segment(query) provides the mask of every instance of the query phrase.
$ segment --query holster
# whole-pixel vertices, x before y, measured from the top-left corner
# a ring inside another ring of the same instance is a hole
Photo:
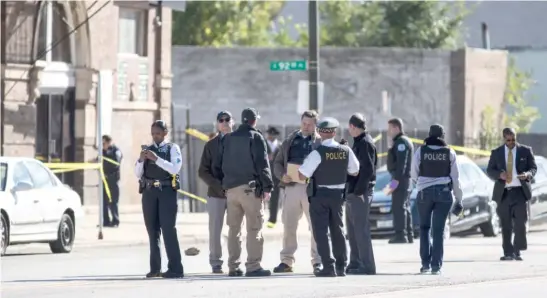
[[[139,179],[139,182],[138,193],[141,194],[143,193],[146,187],[146,181],[145,183],[144,179]]]
[[[311,177],[307,186],[306,190],[308,198],[314,197],[317,191],[317,186],[313,177]]]
[[[258,179],[251,181],[248,184],[249,188],[253,191],[256,198],[262,199],[264,194],[263,188]]]

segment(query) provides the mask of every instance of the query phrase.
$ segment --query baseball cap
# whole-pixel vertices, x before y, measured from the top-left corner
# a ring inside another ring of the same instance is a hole
[[[242,122],[255,121],[253,120],[260,119],[260,116],[258,112],[255,108],[245,108],[242,112],[241,116]]]
[[[217,118],[215,119],[219,120],[223,117],[224,117],[228,116],[226,117],[232,118],[232,114],[228,111],[225,110],[221,111],[217,114]]]
[[[434,124],[430,126],[429,132],[429,136],[431,137],[444,138],[445,133],[444,128],[442,125],[438,124]]]

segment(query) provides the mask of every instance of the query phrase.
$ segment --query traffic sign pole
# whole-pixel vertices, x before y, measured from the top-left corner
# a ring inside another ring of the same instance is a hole
[[[317,1],[311,0],[309,2],[309,19],[308,21],[309,25],[308,29],[309,37],[309,57],[308,61],[309,65],[308,75],[309,87],[309,108],[318,112],[318,96],[319,92],[318,88],[319,76],[319,26],[318,9],[318,5]]]

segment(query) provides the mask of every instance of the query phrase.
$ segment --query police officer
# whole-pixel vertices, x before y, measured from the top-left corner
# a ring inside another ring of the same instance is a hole
[[[106,182],[110,193],[110,198],[106,192],[106,187],[103,187],[103,227],[118,227],[120,223],[119,218],[118,206],[119,200],[119,187],[118,183],[120,179],[120,165],[122,158],[122,153],[117,146],[112,143],[112,136],[106,135],[102,136],[103,148],[102,156],[104,157],[102,163]],[[110,219],[109,210],[112,215],[112,220]],[[114,162],[119,164],[112,163]]]
[[[353,147],[352,149],[359,161],[360,166],[358,176],[348,176],[348,187],[347,191],[348,195],[346,206],[346,222],[350,247],[350,263],[345,271],[350,274],[364,274],[371,275],[376,274],[376,269],[371,237],[370,226],[370,204],[372,201],[374,188],[376,180],[377,154],[376,147],[372,138],[366,131],[365,118],[361,113],[355,113],[349,120],[349,133],[354,138]]]
[[[455,151],[448,147],[444,139],[444,128],[440,125],[431,125],[429,132],[429,137],[424,140],[424,145],[418,148],[414,154],[412,168],[412,178],[417,184],[417,202],[420,219],[420,253],[422,265],[420,272],[425,273],[440,274],[443,261],[443,248],[445,224],[454,203],[453,194],[456,198],[453,211],[458,216],[463,209],[461,204],[462,192],[460,186],[459,175]]]
[[[345,145],[341,145],[334,140],[335,132],[339,124],[335,118],[325,118],[318,123],[317,128],[322,140],[322,144],[308,155],[299,169],[300,179],[311,178],[309,183],[310,211],[312,230],[317,244],[317,248],[324,268],[313,273],[318,277],[324,277],[345,276],[345,267],[347,262],[346,241],[343,229],[343,206],[345,198],[345,185],[347,178],[347,174],[355,176],[359,173],[359,162],[351,149]],[[331,258],[329,242],[329,230],[332,243],[332,248],[335,261]]]
[[[397,181],[398,185],[392,192],[392,211],[395,236],[389,240],[389,243],[413,243],[413,227],[409,203],[410,187],[410,177],[411,163],[413,151],[413,144],[405,135],[403,129],[403,121],[399,118],[393,118],[388,121],[388,135],[393,139],[393,146],[388,150],[387,163],[387,168],[390,173],[393,180]]]
[[[151,129],[153,144],[143,149],[138,160],[135,165],[135,174],[140,180],[140,192],[142,192],[142,204],[144,220],[149,237],[150,247],[150,271],[145,277],[182,278],[184,274],[176,227],[177,207],[177,191],[180,185],[178,174],[181,168],[182,159],[179,145],[169,142],[165,139],[168,132],[167,126],[163,120],[153,122]],[[168,270],[161,274],[160,237],[162,232],[168,261]]]

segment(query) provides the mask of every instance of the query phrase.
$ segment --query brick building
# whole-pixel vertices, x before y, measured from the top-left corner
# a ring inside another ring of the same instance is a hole
[[[171,82],[171,8],[164,7],[160,10],[146,1],[2,1],[1,49],[2,53],[2,92],[0,146],[2,156],[37,156],[43,158],[59,159],[64,162],[77,162],[92,161],[97,155],[97,135],[96,131],[97,99],[101,98],[103,133],[111,135],[124,154],[122,166],[121,197],[122,203],[136,203],[136,181],[132,174],[133,161],[137,158],[140,145],[149,141],[149,127],[153,120],[160,118],[170,122]],[[81,194],[85,204],[96,204],[98,179],[97,171],[81,171],[63,175],[65,183],[71,184]],[[157,24],[156,17],[161,17],[161,27]]]

